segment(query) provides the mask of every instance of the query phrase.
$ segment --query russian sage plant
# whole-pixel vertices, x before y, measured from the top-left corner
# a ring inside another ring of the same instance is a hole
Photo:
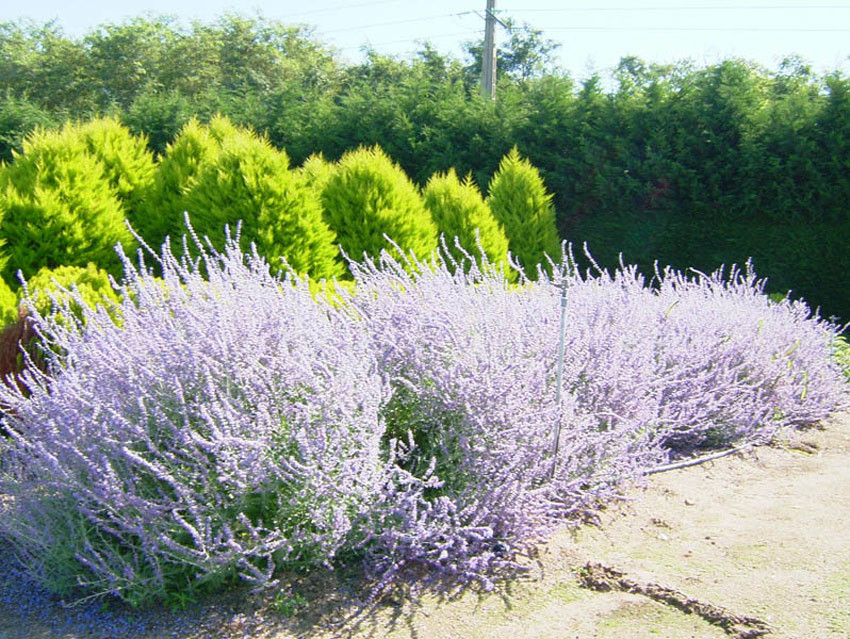
[[[659,271],[649,283],[632,267],[581,274],[566,247],[560,262],[538,270],[535,278],[507,278],[483,256],[458,269],[447,256],[405,263],[385,252],[378,259],[350,263],[353,287],[272,276],[261,257],[243,254],[232,240],[222,254],[208,249],[195,261],[174,258],[165,245],[156,272],[126,263],[119,311],[86,307],[79,321],[63,321],[61,308],[33,315],[47,361],[46,373],[34,367],[24,373],[26,389],[0,387],[7,440],[0,441],[0,535],[12,542],[31,573],[55,591],[87,595],[112,594],[139,603],[183,590],[218,585],[238,575],[260,585],[274,583],[277,568],[314,565],[361,557],[381,588],[414,565],[489,584],[495,568],[516,565],[515,556],[565,521],[573,520],[618,495],[623,483],[673,456],[734,441],[769,439],[781,428],[816,423],[846,405],[846,383],[832,355],[839,331],[798,302],[772,302],[749,269],[706,274]],[[566,293],[562,388],[557,389],[561,291]],[[557,457],[551,444],[556,425],[561,426]]]
[[[407,562],[423,563],[466,577],[482,577],[525,543],[536,540],[556,525],[615,495],[620,483],[677,453],[743,439],[768,439],[779,427],[819,421],[845,404],[844,383],[829,353],[837,328],[810,316],[804,305],[770,302],[754,275],[736,270],[689,277],[667,270],[650,287],[633,267],[581,276],[566,250],[561,263],[539,271],[535,282],[523,277],[513,286],[485,265],[451,270],[439,261],[410,268],[387,256],[350,267],[357,283],[352,305],[367,326],[379,361],[396,391],[383,411],[399,469],[418,481],[423,490],[395,499],[391,522],[379,528],[379,559],[397,568]],[[560,291],[567,292],[564,370],[560,405],[555,405]],[[552,432],[557,421],[561,424],[558,458],[552,459]]]
[[[384,412],[388,437],[397,439],[399,468],[427,486],[420,494],[395,499],[394,522],[381,530],[379,546],[383,561],[426,563],[465,577],[486,577],[487,570],[546,533],[553,525],[591,508],[596,501],[612,496],[620,480],[636,476],[640,468],[663,458],[648,435],[658,414],[640,403],[637,386],[642,367],[634,348],[650,351],[636,323],[640,314],[651,318],[652,306],[622,306],[631,291],[611,284],[581,286],[565,265],[555,278],[512,285],[486,265],[453,270],[440,263],[406,268],[385,255],[383,261],[350,266],[357,282],[353,305],[369,329],[378,358],[396,390]],[[572,304],[567,332],[569,357],[561,406],[555,405],[560,285],[569,285]],[[558,419],[563,423],[559,459],[551,459],[552,430]]]
[[[658,276],[658,297],[666,307],[660,325],[655,351],[664,446],[676,450],[743,439],[769,440],[781,427],[810,425],[824,419],[844,404],[840,367],[830,354],[839,328],[817,318],[804,303],[785,300],[775,304],[764,292],[764,281],[758,280],[748,264],[743,272],[734,267],[726,274],[723,268],[709,275],[696,272],[691,276],[669,270]]]
[[[136,603],[240,576],[259,584],[271,581],[275,567],[327,563],[353,533],[351,526],[369,510],[382,484],[380,409],[387,393],[361,325],[342,316],[329,304],[313,301],[307,282],[273,278],[261,258],[243,255],[232,241],[224,253],[207,253],[201,262],[177,261],[164,249],[160,280],[127,262],[119,326],[103,309],[83,308],[83,322],[72,324],[36,313],[35,324],[47,346],[48,374],[27,373],[28,397],[10,388],[0,392],[11,443],[4,453],[0,492],[8,495],[0,521],[0,534],[12,541],[31,572],[51,589],[64,593],[113,594]]]

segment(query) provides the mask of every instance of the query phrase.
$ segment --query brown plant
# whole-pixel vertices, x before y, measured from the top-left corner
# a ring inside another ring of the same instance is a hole
[[[18,309],[18,318],[16,322],[5,327],[0,334],[0,381],[11,387],[13,383],[23,394],[28,392],[26,384],[21,378],[21,374],[28,365],[34,365],[40,370],[45,371],[44,359],[40,355],[39,349],[35,348],[38,337],[33,327],[30,313],[25,305],[21,304]],[[24,352],[29,353],[29,359],[25,357]]]

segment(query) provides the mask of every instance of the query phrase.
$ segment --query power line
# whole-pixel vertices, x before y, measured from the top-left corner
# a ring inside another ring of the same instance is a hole
[[[465,12],[418,18],[412,18],[401,20],[348,27],[345,28],[322,31],[321,34],[327,34],[336,33],[373,28],[430,21],[473,14],[473,11],[467,11]]]
[[[430,35],[427,37],[427,41],[450,37],[454,38],[473,35],[482,35],[484,30],[478,29],[461,33],[457,33],[434,35]],[[402,39],[377,43],[370,43],[366,46],[377,47],[406,43],[415,43],[416,39],[406,38]],[[359,49],[365,45],[359,45],[338,48],[341,51]]]
[[[667,12],[708,11],[721,10],[725,11],[740,10],[814,10],[839,9],[850,9],[850,5],[722,5],[703,6],[640,6],[618,7],[583,7],[561,8],[511,8],[501,9],[500,12],[527,13],[558,13],[581,12],[630,12],[663,11]]]
[[[820,28],[790,27],[786,28],[780,27],[773,28],[743,27],[613,27],[609,26],[593,27],[573,26],[569,27],[546,27],[545,31],[625,31],[674,32],[678,31],[687,32],[701,31],[710,32],[783,32],[799,33],[810,32],[839,33],[850,32],[848,28]]]
[[[320,9],[315,9],[288,15],[289,18],[311,15],[336,11],[341,11],[377,5],[397,3],[405,0],[373,0],[373,1],[354,4],[345,4],[337,5]]]

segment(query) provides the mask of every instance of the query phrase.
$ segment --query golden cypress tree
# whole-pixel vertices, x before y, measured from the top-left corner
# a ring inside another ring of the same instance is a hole
[[[186,195],[192,187],[197,176],[206,165],[214,160],[220,150],[220,131],[225,128],[224,122],[216,122],[217,137],[208,126],[203,125],[194,117],[181,130],[172,143],[167,146],[165,153],[157,166],[153,182],[147,192],[145,200],[133,222],[133,227],[154,250],[159,248],[167,236],[178,242],[184,231],[184,213],[187,209]]]
[[[385,235],[398,245],[405,254],[413,253],[418,259],[427,259],[437,246],[437,228],[425,207],[418,189],[407,176],[378,146],[370,148],[361,148],[344,154],[322,190],[322,203],[328,224],[337,234],[339,243],[351,259],[362,260],[364,255],[378,256],[382,250],[396,252]]]
[[[537,264],[547,264],[546,255],[557,261],[560,257],[560,242],[556,226],[554,206],[537,169],[526,159],[521,158],[515,146],[502,160],[496,173],[490,182],[488,201],[494,217],[502,224],[509,241],[512,255],[532,277]]]
[[[447,248],[451,256],[458,261],[466,259],[457,244],[466,252],[480,261],[482,250],[490,264],[505,267],[507,262],[508,240],[500,223],[496,220],[478,188],[469,176],[461,182],[453,168],[449,172],[432,175],[423,192],[424,202],[440,232],[445,238]]]
[[[31,302],[41,314],[48,314],[53,308],[56,301],[61,304],[65,301],[70,302],[70,309],[78,318],[83,312],[78,303],[65,292],[75,289],[84,304],[93,309],[98,305],[114,309],[120,304],[120,297],[110,282],[108,273],[90,262],[85,267],[77,266],[62,266],[54,268],[43,268],[26,281]],[[20,289],[17,295],[18,304],[24,301],[24,290]]]
[[[233,130],[220,138],[220,149],[215,157],[203,165],[185,194],[185,202],[194,230],[200,235],[207,235],[219,249],[223,243],[225,224],[233,228],[241,221],[242,244],[255,243],[259,254],[266,258],[274,270],[280,269],[282,257],[295,272],[317,278],[330,278],[342,275],[343,271],[335,236],[324,220],[318,194],[308,184],[301,174],[289,169],[289,161],[285,152],[274,149],[267,140],[247,130]]]
[[[115,118],[99,118],[80,125],[75,132],[80,136],[88,152],[103,163],[106,176],[110,185],[115,191],[124,208],[126,216],[134,226],[143,201],[153,182],[156,169],[153,154],[149,151],[146,137],[134,135]]]
[[[17,308],[17,296],[10,286],[0,277],[0,329],[16,321],[18,315]]]
[[[104,163],[88,150],[77,125],[70,124],[57,131],[36,131],[25,140],[22,153],[0,171],[0,238],[4,242],[7,259],[2,275],[8,281],[16,281],[18,269],[28,278],[44,267],[83,266],[91,262],[118,276],[123,269],[115,250],[116,244],[121,243],[129,253],[133,251],[134,240],[124,224],[124,209],[118,193],[110,184]]]

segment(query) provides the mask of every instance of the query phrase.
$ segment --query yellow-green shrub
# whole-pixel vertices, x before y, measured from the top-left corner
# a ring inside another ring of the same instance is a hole
[[[488,200],[493,216],[503,225],[513,256],[532,276],[538,264],[547,264],[546,255],[557,261],[560,257],[560,243],[556,225],[554,208],[551,195],[547,193],[538,171],[529,161],[520,157],[517,149],[513,148],[502,160],[496,173],[490,182]]]
[[[124,209],[117,192],[110,184],[104,163],[90,152],[76,125],[67,125],[60,130],[35,132],[25,140],[23,153],[15,156],[13,162],[0,170],[0,237],[5,243],[4,251],[8,259],[1,275],[8,281],[15,281],[19,269],[25,277],[30,277],[44,267],[83,266],[92,262],[116,275],[123,269],[114,247],[120,241],[129,252],[133,250],[134,241],[124,222]]]
[[[158,165],[153,182],[146,195],[146,200],[134,222],[134,228],[153,249],[159,249],[167,235],[176,241],[182,235],[184,214],[187,209],[186,195],[198,174],[206,164],[214,160],[221,148],[220,140],[226,125],[223,118],[214,119],[214,128],[202,124],[194,118],[185,125],[172,143],[167,146],[166,151]]]
[[[320,194],[330,177],[334,173],[336,166],[334,163],[328,162],[321,153],[310,155],[304,162],[298,171],[304,178],[309,186],[315,190]]]
[[[29,292],[29,302],[43,315],[50,313],[56,303],[62,305],[67,301],[71,309],[78,317],[83,314],[75,296],[69,295],[66,291],[76,291],[83,303],[92,308],[101,305],[111,307],[120,303],[120,297],[111,284],[108,273],[90,262],[85,267],[69,266],[61,266],[53,269],[43,268],[34,276],[28,279],[26,288]],[[17,294],[18,303],[24,302],[25,291],[22,287]]]
[[[324,220],[318,195],[299,173],[289,169],[289,160],[285,153],[274,149],[266,140],[247,130],[235,130],[222,137],[218,154],[200,167],[187,191],[185,200],[193,228],[198,235],[209,237],[218,250],[223,248],[225,238],[224,229],[227,224],[232,230],[240,221],[243,248],[254,242],[259,254],[268,260],[274,270],[280,269],[282,257],[294,271],[316,278],[331,278],[344,273],[334,235]]]
[[[16,321],[18,315],[17,310],[17,304],[18,300],[16,294],[4,280],[0,277],[0,329]]]
[[[99,118],[78,126],[75,131],[81,138],[88,152],[103,163],[107,179],[125,208],[125,215],[134,225],[142,202],[153,182],[156,168],[153,155],[148,149],[147,137],[134,135],[115,118]]]
[[[446,173],[433,175],[423,191],[424,202],[439,230],[445,237],[447,248],[452,257],[459,261],[464,258],[462,250],[456,246],[455,237],[464,251],[480,260],[480,254],[482,249],[490,264],[507,266],[508,241],[502,226],[497,222],[477,187],[469,176],[463,181],[459,180],[453,168]]]
[[[417,189],[401,168],[376,146],[372,148],[360,148],[343,156],[322,190],[322,203],[328,224],[337,234],[339,243],[350,258],[360,261],[365,255],[376,256],[385,249],[395,253],[391,243],[384,238],[385,234],[407,254],[412,253],[419,259],[428,258],[437,245],[437,229],[427,210]]]

